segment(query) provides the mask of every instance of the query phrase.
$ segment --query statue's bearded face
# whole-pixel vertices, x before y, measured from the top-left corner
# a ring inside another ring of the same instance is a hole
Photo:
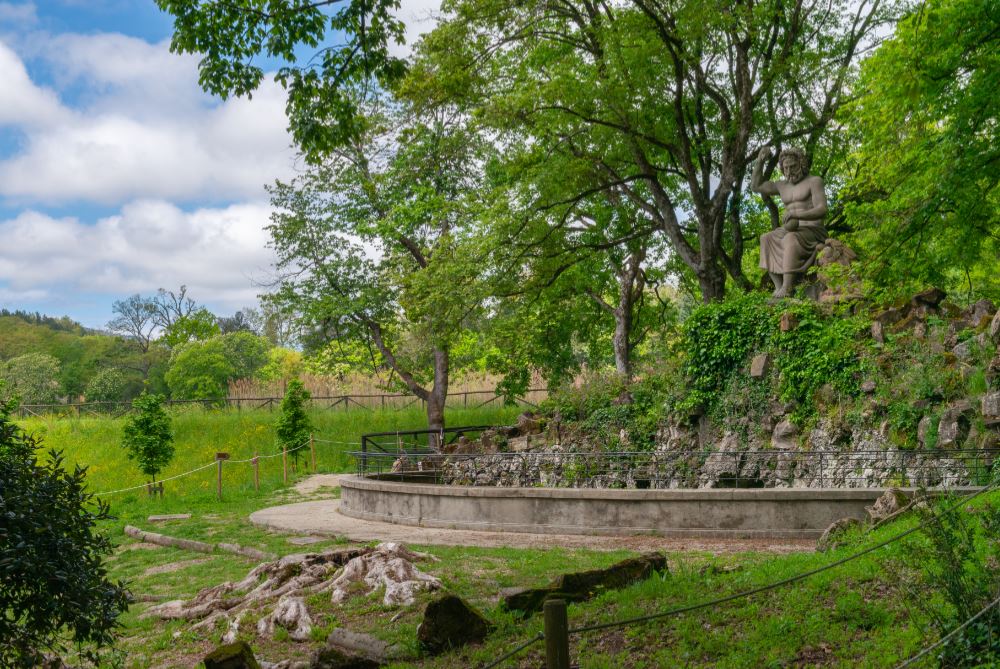
[[[784,177],[793,183],[798,183],[804,176],[803,166],[800,160],[794,155],[788,155],[781,160],[781,170]]]

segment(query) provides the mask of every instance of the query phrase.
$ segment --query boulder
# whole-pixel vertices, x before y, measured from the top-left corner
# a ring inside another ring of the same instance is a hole
[[[1000,392],[991,392],[983,396],[981,400],[981,412],[985,423],[990,426],[1000,424]]]
[[[205,669],[261,669],[257,661],[251,648],[245,641],[240,640],[235,642],[218,647],[203,658]]]
[[[935,445],[939,448],[953,448],[959,445],[965,439],[968,434],[971,422],[970,417],[972,410],[972,403],[966,399],[953,404],[943,413],[939,422],[937,440]]]
[[[799,444],[798,436],[800,431],[797,426],[789,420],[785,419],[778,423],[773,430],[771,438],[771,448],[778,450],[794,450],[798,448]]]
[[[780,332],[788,332],[795,329],[798,324],[797,316],[791,312],[785,312],[781,314],[780,323]]]
[[[993,317],[997,310],[996,306],[990,299],[981,299],[974,304],[970,309],[970,319],[973,324],[977,326],[986,319]],[[988,319],[986,322],[989,323]]]
[[[310,665],[311,669],[374,669],[406,657],[406,650],[398,645],[391,645],[373,636],[341,628],[335,628],[328,636],[324,646],[312,655]]]
[[[885,327],[894,325],[903,319],[907,314],[907,310],[896,308],[889,308],[880,312],[874,316],[873,320]]]
[[[863,382],[860,388],[862,392],[869,395],[874,393],[877,388],[877,383],[873,380],[870,379]]]
[[[991,320],[988,330],[988,334],[991,340],[996,344],[1000,344],[1000,310],[998,310]]]
[[[938,288],[930,288],[913,296],[911,303],[914,307],[923,305],[924,306],[937,307],[947,296],[946,292]]]
[[[877,523],[898,512],[909,503],[909,498],[899,488],[891,488],[880,497],[876,501],[872,506],[866,508],[872,523]]]
[[[420,646],[425,652],[434,655],[474,642],[481,642],[489,633],[493,626],[476,610],[459,597],[452,594],[444,594],[430,601],[425,610],[423,619],[417,629],[417,639]]]
[[[507,609],[528,614],[541,610],[546,599],[557,598],[572,602],[585,601],[606,590],[619,589],[648,578],[657,572],[666,571],[668,567],[666,557],[659,553],[647,553],[639,557],[627,559],[608,568],[564,574],[560,576],[547,586],[539,588],[506,590],[501,595]]]
[[[816,550],[822,552],[835,549],[841,545],[840,539],[844,533],[850,530],[861,526],[862,522],[859,519],[851,517],[846,517],[833,522],[826,530],[817,541]]]
[[[880,321],[876,320],[872,322],[871,329],[871,333],[872,337],[878,344],[885,344],[885,325]]]
[[[924,415],[920,420],[917,427],[917,441],[923,446],[927,446],[927,435],[933,420],[932,416],[928,415]]]
[[[757,379],[762,378],[766,375],[770,365],[770,356],[766,353],[762,353],[753,357],[750,368],[750,376]]]

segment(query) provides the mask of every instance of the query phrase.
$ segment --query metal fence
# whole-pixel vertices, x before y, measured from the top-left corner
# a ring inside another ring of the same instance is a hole
[[[400,409],[417,406],[426,408],[426,401],[412,395],[399,393],[381,394],[355,394],[314,396],[309,399],[311,407],[332,410],[361,409],[365,410]],[[91,402],[56,404],[23,404],[18,407],[17,414],[21,419],[30,416],[119,416],[131,410],[131,401]],[[228,398],[198,400],[168,399],[163,403],[169,407],[192,407],[215,410],[266,410],[273,411],[280,406],[281,397],[226,397]],[[504,396],[490,390],[450,392],[446,400],[446,408],[477,408],[504,402]],[[549,394],[546,389],[536,388],[527,390],[524,396],[515,399],[515,405],[535,407]]]
[[[505,487],[539,487],[637,489],[829,487],[836,488],[859,488],[901,486],[943,487],[985,485],[991,478],[1000,450],[876,450],[832,451],[754,450],[725,452],[678,450],[643,452],[563,452],[556,450],[496,453],[490,454],[455,452],[447,441],[442,448],[408,448],[402,439],[396,448],[366,449],[353,453],[359,475],[394,476],[442,484]],[[451,428],[456,432],[482,428]]]

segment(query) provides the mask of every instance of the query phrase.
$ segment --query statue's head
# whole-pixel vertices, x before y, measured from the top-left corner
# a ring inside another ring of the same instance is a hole
[[[779,155],[779,163],[783,176],[793,183],[797,183],[803,179],[808,173],[809,167],[809,161],[807,155],[803,150],[796,147],[791,147],[783,149]]]

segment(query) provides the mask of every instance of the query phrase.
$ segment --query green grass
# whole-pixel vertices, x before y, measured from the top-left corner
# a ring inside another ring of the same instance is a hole
[[[570,649],[574,661],[589,669],[628,667],[892,667],[935,638],[919,608],[910,606],[896,564],[901,554],[897,543],[841,567],[796,584],[701,611],[624,627],[573,635]],[[164,499],[149,499],[144,491],[108,496],[117,519],[101,525],[119,546],[106,562],[112,578],[127,580],[133,593],[187,599],[203,588],[243,578],[256,561],[230,554],[201,555],[168,548],[131,548],[138,543],[121,532],[126,522],[170,535],[212,542],[234,542],[280,554],[320,551],[346,542],[336,537],[308,547],[290,545],[286,536],[251,525],[246,518],[254,510],[299,498],[282,487],[280,457],[261,466],[261,491],[254,490],[250,465],[224,464],[224,501],[215,499],[215,468],[167,483]],[[604,567],[633,553],[559,549],[416,547],[442,559],[420,566],[483,612],[496,628],[484,644],[393,666],[429,669],[482,666],[542,630],[540,615],[523,620],[501,609],[498,592],[504,587],[541,585],[566,571]],[[776,555],[750,553],[717,557],[702,552],[670,555],[670,572],[569,608],[571,627],[637,617],[753,588],[821,566],[900,531],[914,520],[900,521],[833,553]],[[415,606],[403,609],[383,606],[377,593],[334,606],[326,595],[311,596],[307,602],[316,627],[310,642],[256,639],[251,630],[262,610],[245,619],[242,628],[259,657],[272,661],[308,657],[334,625],[370,633],[419,653],[414,638],[428,594],[421,594]],[[273,421],[275,414],[263,412],[223,413],[184,412],[175,416],[177,454],[165,477],[211,461],[216,451],[227,451],[236,459],[274,452]],[[46,446],[64,450],[68,463],[89,466],[92,490],[99,491],[143,484],[143,478],[119,447],[121,420],[83,418],[22,421],[26,428],[44,436]],[[141,617],[150,604],[136,602],[121,619],[124,667],[191,667],[216,646],[223,630],[191,631],[191,623]],[[425,420],[421,411],[357,412],[314,412],[318,438],[354,443],[362,432],[420,427]],[[450,425],[509,422],[518,409],[452,411],[447,418]],[[317,451],[319,471],[349,471],[348,444],[321,444]],[[542,667],[544,648],[537,643],[505,667]],[[189,512],[192,518],[150,526],[147,514]]]
[[[232,460],[245,460],[259,454],[260,491],[255,491],[253,469],[250,463],[224,462],[223,467],[223,505],[264,498],[283,486],[282,459],[275,440],[274,422],[279,413],[264,411],[204,411],[197,409],[173,411],[175,457],[158,478],[166,479],[214,462],[216,452],[228,452]],[[128,460],[120,444],[124,420],[106,417],[55,418],[34,418],[18,421],[24,428],[43,438],[42,448],[63,450],[67,466],[87,466],[90,489],[97,494],[145,484],[147,480],[134,462]],[[355,465],[348,452],[357,450],[360,437],[363,433],[426,428],[426,415],[421,409],[404,410],[314,410],[309,413],[315,426],[317,471],[322,472],[349,472]],[[216,498],[217,469],[214,465],[190,475],[165,482],[164,499],[150,499],[144,489],[102,496],[116,512],[127,516],[215,508],[220,505]],[[523,408],[498,406],[478,409],[452,409],[447,412],[447,424],[455,426],[510,423]],[[310,454],[305,448],[296,473],[289,462],[290,480],[304,475],[310,467]]]

